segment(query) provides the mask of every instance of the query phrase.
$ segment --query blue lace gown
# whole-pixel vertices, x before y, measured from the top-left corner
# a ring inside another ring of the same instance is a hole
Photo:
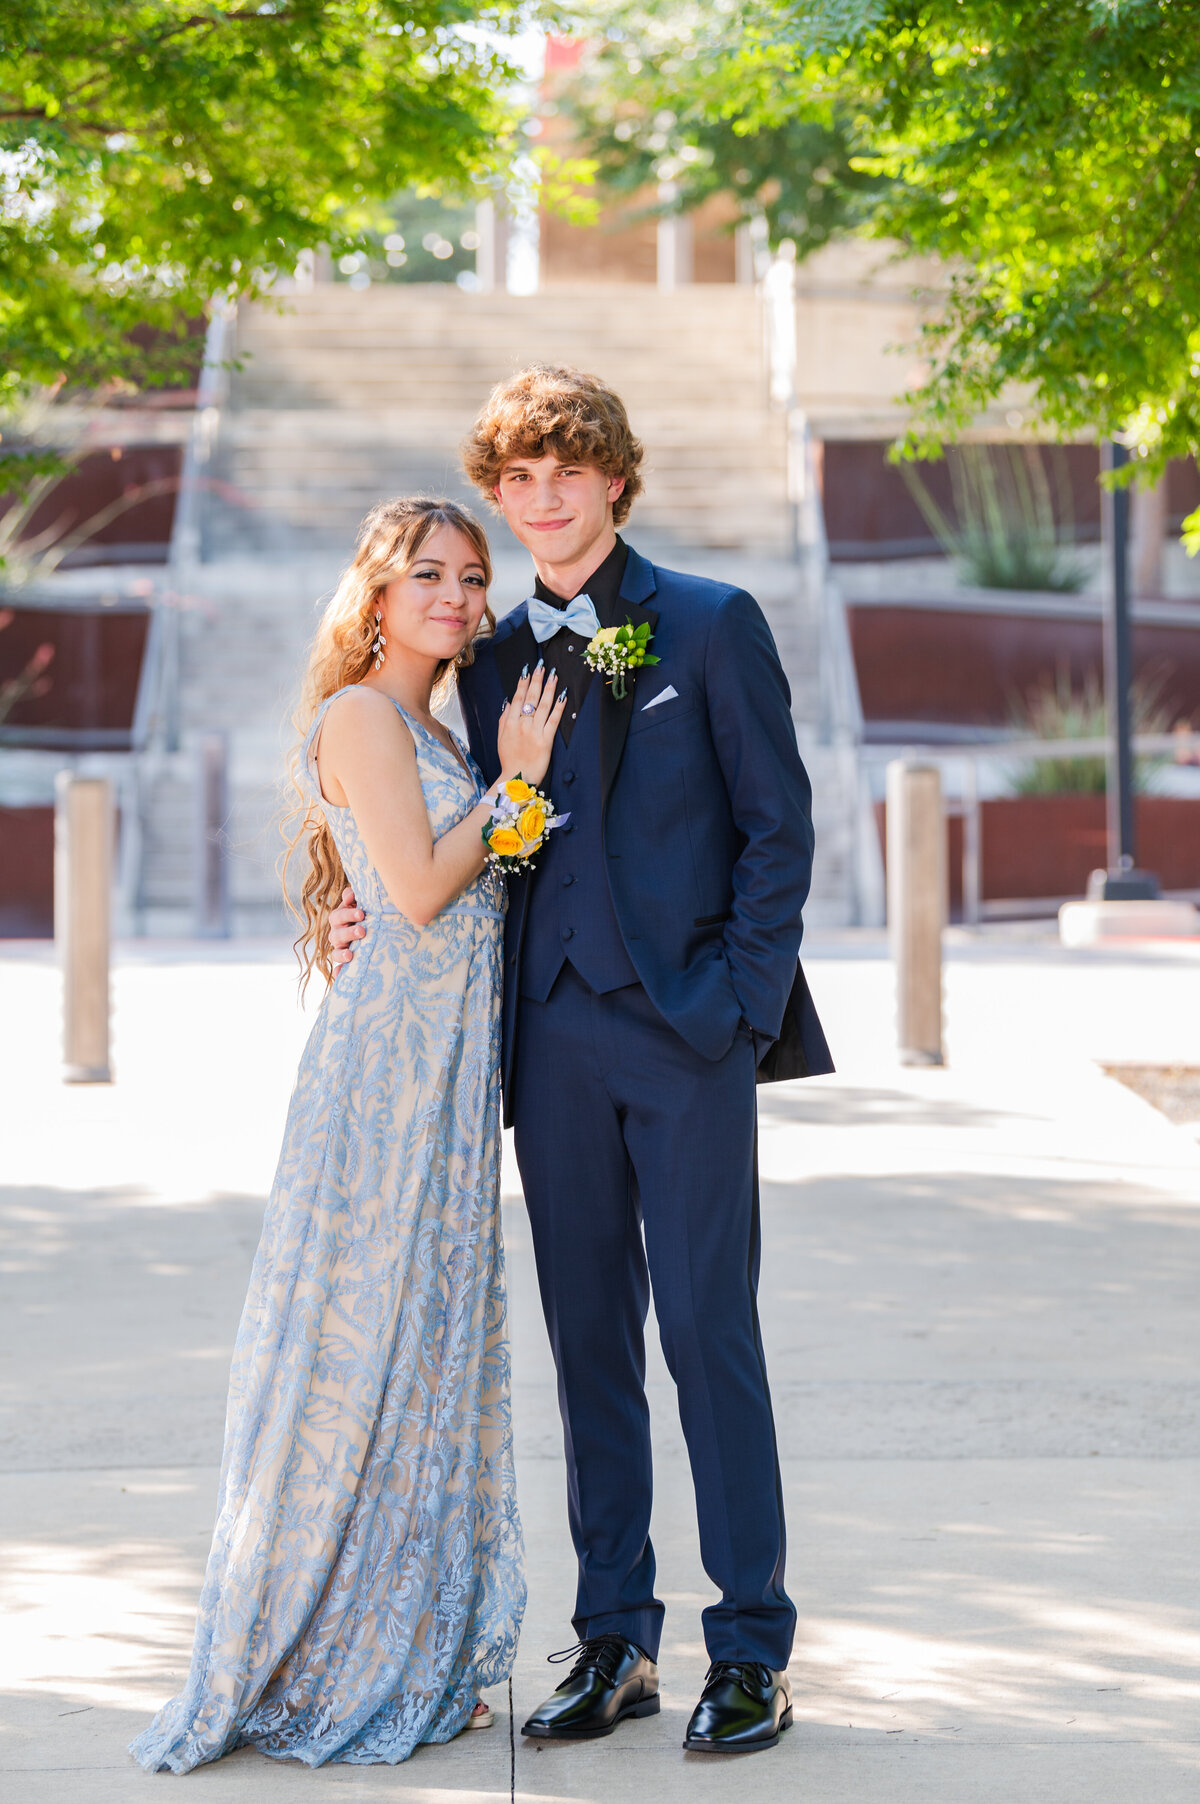
[[[313,753],[327,701],[314,722],[303,751],[302,782],[328,818],[348,877],[368,916],[368,934],[324,1000],[303,1054],[233,1360],[216,1524],[187,1683],[130,1748],[146,1769],[183,1772],[241,1745],[308,1764],[402,1762],[419,1743],[450,1740],[463,1726],[481,1690],[511,1673],[525,1597],[521,1533],[514,1492],[505,1293],[499,1210],[499,1021],[504,880],[489,870],[422,930],[391,906],[349,812],[321,799]],[[418,722],[406,715],[416,745],[420,778],[435,838],[475,806],[482,782]]]

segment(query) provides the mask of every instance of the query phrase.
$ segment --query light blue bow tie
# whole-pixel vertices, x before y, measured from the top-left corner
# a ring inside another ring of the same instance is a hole
[[[558,608],[536,597],[530,597],[527,602],[528,620],[536,640],[542,644],[564,628],[569,628],[589,642],[599,629],[599,621],[592,599],[585,593],[580,593],[564,608]]]

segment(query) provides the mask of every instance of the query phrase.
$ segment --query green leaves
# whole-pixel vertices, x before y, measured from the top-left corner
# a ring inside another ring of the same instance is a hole
[[[793,236],[802,254],[839,232],[861,230],[944,260],[950,276],[944,307],[921,334],[930,377],[914,395],[909,452],[934,451],[1003,396],[1019,390],[1023,410],[1066,433],[1120,434],[1136,422],[1136,448],[1149,470],[1200,445],[1196,373],[1200,347],[1200,0],[924,0],[919,8],[903,0],[747,0],[724,11],[653,0],[649,7],[600,7],[623,35],[597,58],[582,114],[603,172],[632,188],[654,179],[677,181],[685,206],[719,190],[734,196],[743,215],[764,211],[774,237]]]
[[[617,630],[613,644],[622,650],[623,661],[628,668],[638,668],[644,665],[655,665],[661,661],[647,650],[652,637],[652,630],[649,622],[642,622],[635,628],[628,621]]]
[[[301,250],[324,241],[338,254],[367,247],[379,203],[411,185],[463,194],[508,161],[511,121],[499,91],[509,76],[504,60],[470,24],[503,29],[517,19],[515,0],[497,0],[482,13],[455,0],[274,0],[0,0],[0,389],[52,382],[62,371],[86,386],[120,375],[151,383],[177,376],[188,360],[179,320],[203,313],[214,292],[261,290],[275,268],[290,272]],[[159,334],[147,345],[130,341],[138,325]]]

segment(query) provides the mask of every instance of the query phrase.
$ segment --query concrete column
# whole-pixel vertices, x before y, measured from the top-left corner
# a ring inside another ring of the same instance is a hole
[[[691,217],[681,213],[671,213],[659,218],[657,232],[657,284],[660,290],[671,291],[691,284],[693,277],[693,234]],[[675,184],[662,182],[659,189],[659,200],[669,206],[675,199]]]
[[[502,206],[491,198],[479,201],[476,210],[476,229],[479,239],[476,255],[476,275],[480,292],[505,292],[507,285],[509,218]]]
[[[203,734],[199,741],[196,804],[196,884],[195,933],[199,938],[229,938],[231,921],[227,822],[229,814],[228,785],[228,742],[226,733],[216,731]]]
[[[67,1083],[110,1082],[110,911],[113,827],[112,788],[108,779],[79,777],[65,771],[56,778],[55,842],[55,935],[63,977],[63,1078]]]
[[[1168,528],[1167,480],[1165,475],[1149,488],[1136,483],[1131,490],[1131,518],[1132,548],[1131,589],[1134,598],[1159,598],[1163,591],[1163,550]]]
[[[758,278],[756,263],[756,246],[753,226],[754,222],[744,221],[736,227],[734,236],[735,248],[735,280],[738,285],[754,285]]]
[[[946,911],[947,883],[944,816],[939,770],[896,759],[887,768],[887,910],[891,950],[896,976],[898,1041],[901,1063],[908,1065],[943,1065],[941,943]]]
[[[784,239],[781,243],[764,276],[762,286],[766,316],[765,321],[770,403],[781,411],[797,405],[796,247],[793,241]]]

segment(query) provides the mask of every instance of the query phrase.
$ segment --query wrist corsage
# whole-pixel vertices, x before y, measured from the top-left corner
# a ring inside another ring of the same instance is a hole
[[[557,814],[545,794],[526,782],[519,775],[499,787],[493,800],[491,816],[482,829],[482,838],[488,854],[487,863],[500,871],[519,871],[531,868],[535,857],[550,832],[561,826],[570,818],[568,814]]]
[[[602,673],[608,681],[615,699],[623,699],[626,693],[626,673],[647,665],[657,664],[660,660],[648,650],[653,636],[649,622],[644,622],[635,627],[628,620],[625,625],[599,629],[583,652],[584,659],[594,671]]]

